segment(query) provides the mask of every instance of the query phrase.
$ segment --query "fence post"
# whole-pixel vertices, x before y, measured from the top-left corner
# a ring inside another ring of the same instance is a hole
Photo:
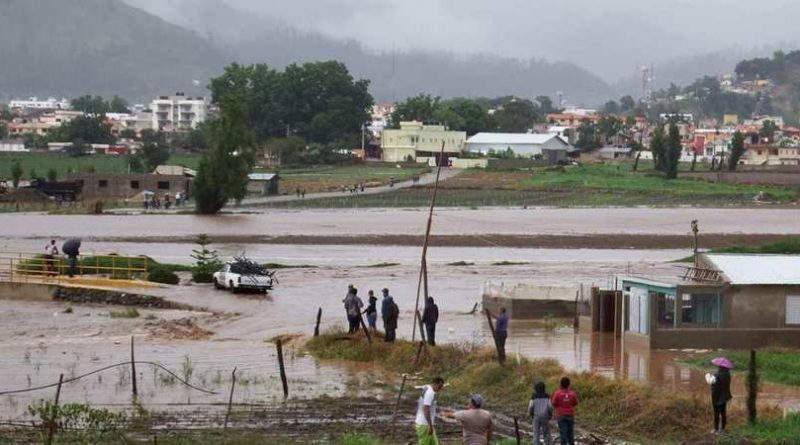
[[[46,439],[46,445],[51,445],[54,437],[55,431],[57,424],[58,408],[60,396],[63,380],[63,374],[60,374],[54,404],[52,407],[50,415],[48,421],[48,435]]]
[[[392,417],[392,424],[394,424],[397,413],[401,400],[404,390],[407,378],[407,374],[403,374],[402,382],[401,385],[396,402]]]
[[[757,421],[757,404],[758,386],[759,378],[757,373],[756,352],[755,350],[751,350],[747,376],[746,378],[747,396],[746,404],[748,413],[748,422],[753,426]]]
[[[279,368],[282,385],[283,388],[284,398],[288,398],[288,384],[285,369],[282,347],[282,340],[278,338],[276,342],[277,352],[277,356],[279,364]]]
[[[519,426],[518,419],[519,418],[515,417],[513,418],[514,422],[515,430],[517,445],[521,445],[522,444],[521,440],[521,436]]]
[[[317,314],[316,321],[316,325],[314,331],[314,337],[319,337],[320,331],[319,333],[319,328],[321,320],[322,312],[322,308],[320,307]]]
[[[137,385],[137,380],[135,363],[134,344],[134,336],[131,336],[131,363],[132,385],[132,394],[135,400],[138,394]]]
[[[228,406],[227,412],[225,418],[224,425],[224,429],[227,429],[228,423],[232,408],[232,404],[233,398],[236,379],[236,373],[237,369],[236,366],[232,372],[232,378]]]
[[[417,368],[419,364],[419,362],[423,348],[424,348],[425,344],[424,340],[423,340],[419,342],[419,343],[414,364],[414,370],[416,371]]]

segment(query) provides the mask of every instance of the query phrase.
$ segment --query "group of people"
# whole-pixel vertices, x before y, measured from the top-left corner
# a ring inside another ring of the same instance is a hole
[[[376,334],[377,328],[378,308],[377,306],[378,300],[373,290],[369,290],[368,295],[368,303],[365,309],[363,300],[358,295],[358,291],[353,284],[349,284],[346,296],[343,301],[344,307],[348,322],[348,333],[352,334],[358,331],[363,326]],[[381,290],[383,295],[380,312],[384,328],[384,341],[389,342],[394,342],[396,338],[396,333],[399,314],[399,308],[390,294],[389,289],[385,288]],[[366,316],[368,326],[364,326],[363,316]]]
[[[345,310],[348,322],[348,334],[356,333],[362,327],[370,329],[373,333],[377,332],[378,309],[377,305],[378,299],[374,294],[374,290],[369,290],[366,308],[363,301],[358,295],[358,289],[350,284],[346,295],[342,302]],[[385,335],[383,339],[387,342],[395,342],[399,316],[399,308],[386,287],[382,291],[383,297],[381,301],[380,314],[382,319]],[[426,341],[430,346],[435,346],[436,326],[439,320],[439,310],[432,296],[426,299],[424,310],[421,316],[421,320],[425,328]],[[367,323],[365,327],[362,319],[365,315]]]
[[[163,208],[168,211],[173,205],[173,201],[171,196],[169,193],[165,193],[161,198],[156,194],[143,194],[143,206],[145,211],[152,209],[159,209]],[[188,195],[184,192],[179,192],[175,194],[174,201],[174,206],[179,207],[184,206],[188,200]]]
[[[546,393],[545,382],[536,382],[529,402],[528,413],[532,420],[534,438],[533,445],[552,445],[550,426],[551,421],[555,417],[559,432],[561,445],[575,445],[574,431],[576,408],[578,404],[578,395],[571,387],[571,380],[567,377],[563,377],[560,382],[560,387],[552,396]],[[462,425],[464,445],[489,445],[492,439],[493,429],[492,413],[483,409],[484,399],[480,394],[471,394],[467,401],[467,409],[458,411],[445,410],[440,417],[458,421]],[[438,393],[444,389],[444,380],[440,377],[435,377],[429,385],[424,386],[417,403],[415,430],[418,445],[439,445],[435,424],[436,412],[436,400]]]
[[[48,274],[59,275],[58,264],[58,257],[60,253],[55,239],[51,239],[49,243],[45,245],[43,259],[44,257],[43,266],[44,272]],[[64,249],[69,251],[64,253],[67,255],[68,263],[67,273],[70,278],[77,274],[78,257],[79,253],[77,248],[72,250]]]
[[[363,182],[361,183],[353,184],[352,186],[344,185],[340,185],[340,190],[342,193],[346,193],[355,194],[360,192],[364,192],[366,188],[364,183]]]
[[[297,189],[296,187],[296,197],[304,199],[306,194],[306,190],[298,187]]]

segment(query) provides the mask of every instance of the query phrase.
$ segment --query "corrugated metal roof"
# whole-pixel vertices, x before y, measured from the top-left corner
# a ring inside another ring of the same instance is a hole
[[[276,175],[277,174],[271,173],[252,173],[248,175],[249,180],[254,181],[269,181],[273,179]]]
[[[558,136],[554,134],[540,134],[518,133],[478,133],[467,140],[467,144],[485,144],[508,145],[539,145],[544,144]],[[559,138],[560,141],[566,145],[568,144]]]
[[[705,258],[709,261],[714,268],[722,272],[731,285],[800,285],[800,255],[766,255],[744,254],[705,254]]]

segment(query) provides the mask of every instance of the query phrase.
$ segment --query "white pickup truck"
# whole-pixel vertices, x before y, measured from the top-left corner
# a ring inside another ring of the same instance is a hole
[[[272,289],[275,280],[273,274],[261,275],[241,274],[233,272],[231,267],[231,263],[226,263],[220,271],[214,273],[213,277],[215,289],[228,289],[235,293],[242,291],[256,291],[264,293]]]

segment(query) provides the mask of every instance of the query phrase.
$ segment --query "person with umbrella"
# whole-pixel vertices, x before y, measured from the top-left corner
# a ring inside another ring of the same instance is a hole
[[[734,367],[731,361],[725,357],[717,357],[710,362],[719,368],[715,374],[706,373],[706,380],[711,386],[711,394],[714,417],[714,434],[718,434],[725,430],[727,422],[727,404],[732,398],[731,389],[731,377],[730,370]]]
[[[68,256],[68,276],[73,278],[76,273],[79,251],[81,244],[81,240],[74,238],[68,240],[63,244],[62,248],[62,252]]]

